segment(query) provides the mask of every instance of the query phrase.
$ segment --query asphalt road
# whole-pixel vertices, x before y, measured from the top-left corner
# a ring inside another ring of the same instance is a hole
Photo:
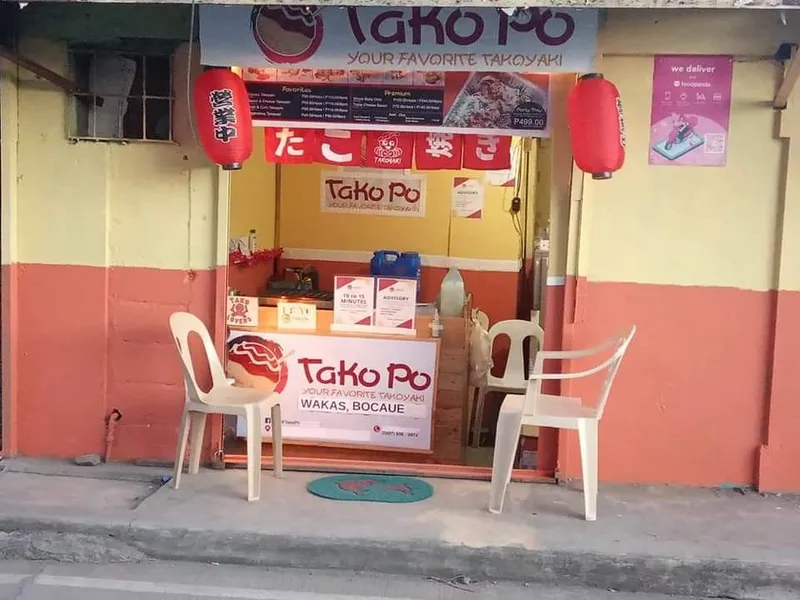
[[[177,600],[200,599],[263,600],[494,600],[682,600],[675,597],[644,594],[629,595],[612,591],[569,588],[545,588],[529,585],[488,582],[470,582],[461,590],[437,580],[382,576],[368,573],[346,573],[293,570],[272,570],[256,567],[236,567],[207,564],[154,562],[104,565],[54,564],[35,562],[0,562],[0,600]]]

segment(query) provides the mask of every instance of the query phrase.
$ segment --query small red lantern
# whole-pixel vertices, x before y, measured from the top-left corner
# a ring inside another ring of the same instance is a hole
[[[594,73],[581,76],[576,85],[571,91],[568,98],[568,120],[574,161],[581,170],[592,175],[593,180],[611,179],[612,173],[622,168],[625,157],[625,133],[619,92],[615,85],[607,80],[601,74]]]
[[[193,92],[194,108],[197,124],[198,134],[205,152],[212,162],[221,165],[224,170],[237,170],[242,168],[242,163],[252,154],[253,144],[252,119],[248,96],[243,80],[238,75],[227,69],[212,69],[205,72],[195,79]]]

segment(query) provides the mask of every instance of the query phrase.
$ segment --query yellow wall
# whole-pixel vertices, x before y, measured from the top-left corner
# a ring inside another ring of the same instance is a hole
[[[619,87],[625,110],[627,149],[626,165],[611,181],[599,182],[584,178],[579,237],[570,241],[579,254],[578,273],[593,280],[687,285],[726,286],[758,290],[774,289],[776,237],[782,184],[783,141],[776,135],[776,113],[770,106],[781,72],[770,58],[781,42],[790,40],[800,24],[798,17],[788,12],[789,26],[783,26],[775,14],[743,11],[624,11],[609,11],[600,37],[601,71]],[[733,93],[727,166],[723,168],[648,166],[648,147],[654,53],[735,54]]]
[[[67,138],[68,99],[63,91],[20,69],[18,102],[19,136],[17,163],[17,213],[15,222],[3,224],[17,229],[18,262],[98,266],[130,266],[169,269],[208,269],[216,266],[219,183],[217,169],[188,149],[166,143],[116,143],[70,142]],[[68,75],[66,46],[59,43],[30,39],[22,43],[20,53],[63,75]],[[176,84],[176,112],[185,112],[185,103],[181,104],[181,86]]]
[[[254,152],[241,171],[234,172],[231,177],[230,238],[246,237],[251,229],[256,229],[258,248],[270,248],[275,245],[276,217],[276,166],[266,162],[263,151],[263,128],[255,128],[254,143]]]
[[[424,255],[507,260],[518,259],[519,241],[508,212],[513,194],[513,189],[486,186],[483,218],[479,220],[454,218],[450,227],[451,195],[453,177],[457,175],[482,175],[474,172],[426,172],[426,214],[424,218],[392,217],[328,213],[323,213],[320,208],[320,178],[322,172],[332,168],[320,165],[282,167],[281,175],[280,221],[279,225],[281,245],[288,248],[364,251],[387,249],[417,251]]]
[[[16,228],[11,225],[16,222],[17,200],[17,93],[16,81],[17,67],[0,59],[0,114],[0,167],[2,175],[0,179],[0,198],[2,198],[2,211],[0,225],[2,229],[0,236],[2,264],[6,265],[16,261]]]
[[[483,176],[475,172],[426,172],[426,216],[422,218],[403,218],[345,214],[323,213],[320,208],[320,179],[322,171],[334,168],[321,165],[282,166],[279,173],[280,192],[278,244],[286,248],[312,250],[371,251],[378,249],[414,250],[429,256],[447,256],[496,260],[516,260],[519,256],[519,241],[508,212],[514,193],[513,189],[486,186],[483,218],[479,220],[455,218],[450,221],[452,180],[454,176]],[[274,196],[276,176],[275,167],[265,161],[261,150],[261,133],[257,133],[257,150],[241,172],[232,175],[231,210],[231,237],[245,236],[252,227],[257,229],[259,245],[265,247],[276,241],[272,236],[276,206]]]

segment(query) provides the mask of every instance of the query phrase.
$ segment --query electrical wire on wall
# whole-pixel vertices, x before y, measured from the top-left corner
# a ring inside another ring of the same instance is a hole
[[[454,218],[452,208],[451,208],[449,212],[448,224],[447,233],[447,245],[446,249],[447,263],[448,268],[454,266],[451,259],[451,248],[453,228],[453,222]]]
[[[525,142],[521,139],[514,150],[516,155],[512,158],[514,166],[514,195],[508,210],[514,228],[517,234],[519,243],[518,252],[518,259],[524,260],[525,256],[524,229],[520,217],[523,205],[527,208],[527,198],[528,182],[527,178],[528,170],[528,157],[524,147]],[[523,185],[525,190],[525,202],[523,203],[522,193]]]
[[[197,133],[192,104],[192,73],[194,46],[197,7],[196,0],[192,0],[190,8],[190,20],[186,77],[186,99],[190,128],[195,146],[200,146],[199,139]]]

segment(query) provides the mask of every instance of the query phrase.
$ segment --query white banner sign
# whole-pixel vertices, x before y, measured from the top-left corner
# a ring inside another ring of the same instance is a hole
[[[228,340],[228,375],[236,380],[238,385],[281,394],[283,436],[287,440],[326,442],[347,445],[384,447],[388,449],[427,451],[431,449],[432,420],[436,381],[437,346],[435,340],[406,340],[257,332],[231,331]],[[246,436],[246,424],[241,418],[237,424],[237,436]],[[266,417],[263,432],[269,438],[272,427]]]
[[[458,7],[398,7],[280,6],[276,5],[246,6],[203,5],[199,8],[201,60],[204,65],[253,67],[273,66],[287,68],[442,71],[583,72],[593,71],[598,23],[598,10],[581,8],[501,10],[494,6],[480,8]]]
[[[401,172],[374,172],[367,174],[357,172],[333,171],[323,171],[321,175],[321,212],[328,212],[371,215],[412,217],[424,217],[426,195],[424,175],[405,174]]]

